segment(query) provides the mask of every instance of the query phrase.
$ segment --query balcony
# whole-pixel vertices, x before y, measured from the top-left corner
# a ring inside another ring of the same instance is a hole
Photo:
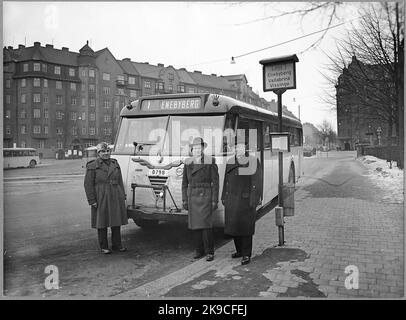
[[[116,86],[118,86],[123,87],[127,85],[127,81],[123,80],[116,80]]]

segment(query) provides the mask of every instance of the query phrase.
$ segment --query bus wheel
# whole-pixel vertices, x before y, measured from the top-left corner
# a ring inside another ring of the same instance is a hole
[[[34,168],[36,166],[37,162],[35,160],[31,160],[29,164],[30,169],[31,168]]]
[[[137,219],[133,219],[136,225],[144,229],[149,229],[153,228],[157,226],[159,222],[158,220],[153,220]]]

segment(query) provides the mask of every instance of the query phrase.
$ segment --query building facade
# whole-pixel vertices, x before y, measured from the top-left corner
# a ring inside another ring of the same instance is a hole
[[[44,47],[36,41],[32,47],[18,46],[18,48],[8,47],[3,48],[4,86],[4,129],[3,141],[5,147],[35,147],[42,157],[54,157],[57,151],[63,149],[82,149],[102,141],[113,143],[118,128],[120,111],[128,102],[147,95],[177,93],[213,93],[225,95],[271,110],[275,102],[268,102],[253,91],[244,75],[220,76],[215,74],[207,75],[199,71],[189,71],[184,68],[177,69],[163,64],[153,65],[146,62],[133,62],[130,58],[116,59],[107,47],[95,52],[87,43],[77,52],[72,52],[67,48],[57,49],[47,43]],[[289,111],[284,107],[284,113]]]

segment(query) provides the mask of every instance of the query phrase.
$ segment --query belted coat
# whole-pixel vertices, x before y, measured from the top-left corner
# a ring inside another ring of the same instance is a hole
[[[202,160],[202,163],[194,163],[193,157],[185,159],[182,183],[182,201],[186,201],[188,204],[188,228],[194,230],[199,229],[210,228],[213,226],[212,211],[212,203],[218,203],[219,187],[219,178],[218,169],[214,158],[205,156]]]
[[[262,171],[259,160],[252,156],[249,156],[248,161],[241,165],[235,157],[228,160],[226,165],[223,188],[221,200],[225,202],[225,224],[224,233],[233,236],[246,236],[253,235],[255,231],[256,211],[256,207],[259,203],[262,197]]]
[[[85,193],[89,204],[97,203],[97,208],[91,206],[91,228],[102,228],[119,226],[127,224],[128,222],[125,200],[125,193],[120,166],[115,159],[111,159],[109,164],[98,158],[89,162],[86,166],[86,172],[84,182]]]

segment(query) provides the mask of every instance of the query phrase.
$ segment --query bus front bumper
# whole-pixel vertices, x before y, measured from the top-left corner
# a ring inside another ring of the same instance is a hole
[[[128,218],[136,219],[151,220],[165,221],[178,222],[187,222],[188,216],[187,211],[183,210],[181,212],[171,211],[165,211],[151,208],[139,207],[134,207],[130,205],[127,208],[127,212]]]

